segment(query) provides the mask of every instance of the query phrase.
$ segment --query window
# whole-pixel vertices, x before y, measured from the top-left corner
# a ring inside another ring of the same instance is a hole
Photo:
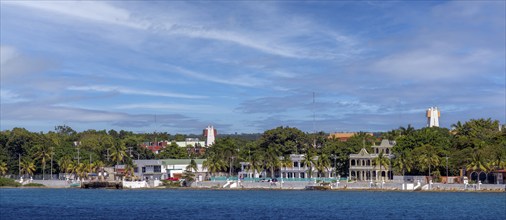
[[[138,172],[138,168],[136,166],[134,169],[134,173],[137,173]]]
[[[294,162],[293,165],[293,167],[298,167],[298,162]]]
[[[142,173],[145,173],[146,172],[146,168],[144,167],[142,167]]]
[[[161,166],[154,166],[154,172],[157,173],[161,172]]]

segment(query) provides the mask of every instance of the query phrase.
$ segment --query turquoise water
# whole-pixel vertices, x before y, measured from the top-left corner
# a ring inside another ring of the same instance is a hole
[[[504,219],[506,215],[506,193],[426,192],[371,192],[349,191],[303,191],[253,190],[112,190],[54,189],[0,189],[0,219],[156,219],[343,219],[496,219]]]

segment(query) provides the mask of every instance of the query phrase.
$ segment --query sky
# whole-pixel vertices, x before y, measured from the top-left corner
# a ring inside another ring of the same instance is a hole
[[[110,129],[138,132],[199,133],[208,125],[212,125],[221,133],[255,133],[282,126],[296,127],[305,132],[323,131],[327,132],[386,131],[410,124],[416,128],[426,127],[425,110],[436,105],[441,111],[440,126],[448,128],[456,122],[479,118],[491,118],[504,124],[506,120],[506,2],[502,1],[241,1],[24,1],[1,0],[0,28],[1,68],[0,130],[22,127],[32,131],[52,131],[56,125],[67,125],[78,131]]]

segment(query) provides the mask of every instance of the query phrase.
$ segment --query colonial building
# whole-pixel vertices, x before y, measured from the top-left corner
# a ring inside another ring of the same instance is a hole
[[[190,163],[192,159],[163,159],[161,160],[135,160],[133,161],[135,165],[134,172],[135,176],[140,177],[140,179],[158,179],[158,180],[170,178],[181,178],[182,173],[186,170],[186,168]],[[206,159],[194,159],[197,165],[197,171],[195,176],[197,180],[204,180],[207,170],[203,167],[203,163]]]
[[[388,140],[383,140],[379,146],[372,146],[373,152],[369,153],[365,148],[362,148],[358,154],[351,154],[350,156],[349,163],[350,167],[349,172],[349,177],[354,180],[361,181],[372,181],[391,180],[393,177],[393,173],[390,166],[387,167],[374,164],[374,160],[378,157],[380,153],[384,153],[382,154],[391,161],[394,157],[392,150],[393,145],[396,143]]]
[[[318,172],[314,164],[311,167],[313,171],[310,171],[309,165],[304,163],[305,155],[301,154],[290,154],[291,165],[287,166],[282,166],[280,169],[280,177],[285,178],[291,179],[302,178],[307,178],[311,177],[312,178],[319,177]],[[333,177],[332,174],[334,173],[333,168],[329,167],[320,177]],[[319,157],[315,156],[312,161],[317,161]],[[311,175],[308,174],[311,172]]]

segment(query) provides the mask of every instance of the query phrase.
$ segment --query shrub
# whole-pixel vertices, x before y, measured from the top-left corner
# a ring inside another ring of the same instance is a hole
[[[17,187],[21,186],[21,184],[12,179],[8,178],[6,178],[0,177],[0,187]]]
[[[38,183],[30,183],[23,185],[23,187],[45,187],[45,185]]]

